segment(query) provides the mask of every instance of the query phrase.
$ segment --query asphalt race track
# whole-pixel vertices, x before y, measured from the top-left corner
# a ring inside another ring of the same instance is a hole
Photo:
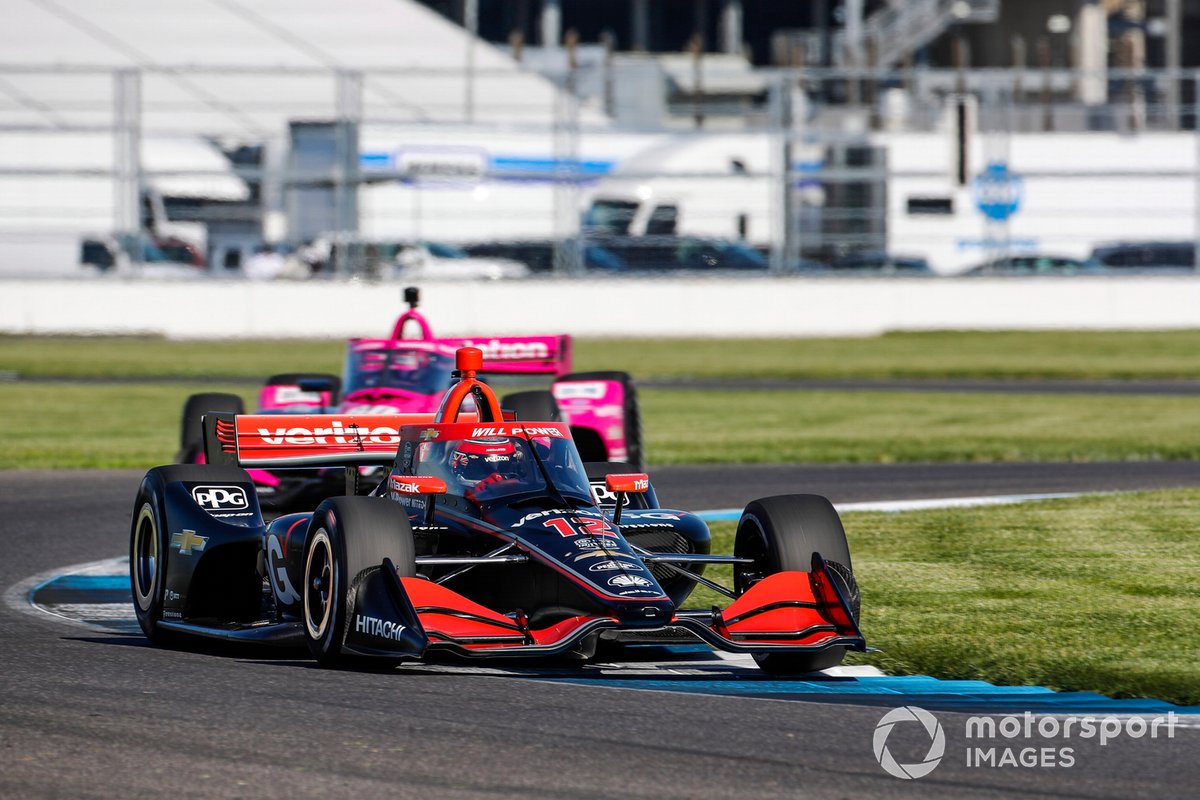
[[[1063,762],[1060,745],[1072,746],[1071,767],[967,767],[966,714],[936,712],[945,734],[945,756],[935,770],[919,780],[900,780],[883,772],[873,752],[873,738],[885,708],[852,702],[810,702],[785,693],[773,698],[771,681],[755,691],[721,694],[702,688],[730,671],[688,662],[655,666],[651,681],[635,662],[621,686],[673,684],[670,691],[647,691],[587,680],[590,670],[561,664],[480,670],[449,664],[406,667],[386,673],[324,671],[297,653],[222,648],[180,652],[149,647],[139,635],[108,633],[67,623],[15,603],[12,587],[63,567],[125,555],[132,498],[141,471],[0,473],[0,587],[9,602],[0,606],[0,797],[202,796],[207,797],[656,797],[1086,797],[1193,796],[1200,781],[1200,734],[1194,714],[1171,737],[1055,740],[1051,762]],[[686,507],[735,507],[756,496],[797,491],[825,492],[836,502],[1200,485],[1200,466],[1184,463],[1119,464],[776,467],[691,467],[654,470],[661,500]],[[885,744],[900,763],[921,761],[932,741],[920,726],[898,724]],[[1035,733],[989,743],[1014,749],[1048,746]],[[741,669],[737,685],[762,679]],[[895,705],[921,702],[898,696]]]

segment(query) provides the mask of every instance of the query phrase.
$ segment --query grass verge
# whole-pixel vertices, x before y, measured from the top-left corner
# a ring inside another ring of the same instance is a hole
[[[625,369],[638,378],[706,377],[711,378],[1200,378],[1200,330],[1183,331],[925,332],[854,338],[711,340],[653,339],[576,339],[575,366],[578,370]],[[343,340],[261,340],[177,341],[151,337],[43,337],[0,335],[0,370],[31,376],[129,377],[140,376],[224,376],[260,379],[278,371],[340,372],[345,349]]]
[[[766,392],[646,390],[641,393],[650,463],[836,463],[1200,459],[1200,430],[1193,424],[1200,401],[1186,397],[1117,395],[1109,396],[924,393],[906,392]],[[252,409],[256,389],[249,385],[180,384],[28,383],[0,383],[0,469],[100,467],[140,467],[169,462],[176,454],[183,403],[190,392],[226,391],[241,394]]]
[[[0,469],[87,468],[149,467],[172,462],[178,450],[183,406],[188,395],[195,392],[229,392],[242,395],[252,406],[256,392],[246,392],[247,386],[196,385],[0,384]]]
[[[862,624],[869,643],[884,652],[849,657],[855,663],[871,663],[892,674],[927,674],[946,679],[976,679],[1011,685],[1035,684],[1063,690],[1096,691],[1113,697],[1153,697],[1184,705],[1200,704],[1200,671],[1195,664],[1200,641],[1200,541],[1200,490],[1172,490],[1134,494],[1088,497],[982,509],[955,509],[889,514],[847,514],[844,520],[863,600]],[[734,523],[714,524],[714,552],[731,552]],[[706,589],[687,603],[700,608],[726,602]]]
[[[642,390],[648,456],[653,464],[686,463],[898,462],[1116,460],[1194,459],[1200,457],[1200,434],[1192,422],[1200,406],[1197,398],[1160,396],[1110,396],[888,392],[700,391]]]

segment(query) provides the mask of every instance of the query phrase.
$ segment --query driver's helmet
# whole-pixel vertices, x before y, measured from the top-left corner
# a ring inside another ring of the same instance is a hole
[[[525,455],[510,439],[504,438],[462,440],[458,443],[450,458],[450,471],[461,485],[468,488],[474,487],[484,480],[494,475],[502,479],[523,479],[526,475],[526,466]]]

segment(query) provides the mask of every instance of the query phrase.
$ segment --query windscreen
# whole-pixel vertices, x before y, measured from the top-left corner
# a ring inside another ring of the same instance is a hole
[[[629,201],[597,199],[584,215],[584,226],[592,231],[624,236],[629,234],[630,228],[640,203]]]
[[[452,259],[464,259],[468,257],[465,251],[453,246],[443,243],[428,242],[424,245],[432,255],[439,258]]]
[[[364,389],[393,388],[426,395],[441,392],[447,389],[454,365],[453,356],[427,350],[417,350],[401,347],[349,350],[345,372],[344,391],[347,394]]]
[[[570,439],[542,436],[513,436],[425,442],[418,445],[414,465],[415,474],[439,477],[446,482],[448,493],[482,504],[523,496],[555,496],[546,481],[547,475],[563,497],[591,505],[592,499],[589,484],[577,450]]]

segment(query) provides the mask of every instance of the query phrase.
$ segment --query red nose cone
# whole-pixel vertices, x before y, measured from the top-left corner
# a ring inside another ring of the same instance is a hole
[[[469,372],[477,372],[482,369],[483,355],[480,349],[472,347],[465,347],[457,350],[456,355],[456,368],[464,373]]]

